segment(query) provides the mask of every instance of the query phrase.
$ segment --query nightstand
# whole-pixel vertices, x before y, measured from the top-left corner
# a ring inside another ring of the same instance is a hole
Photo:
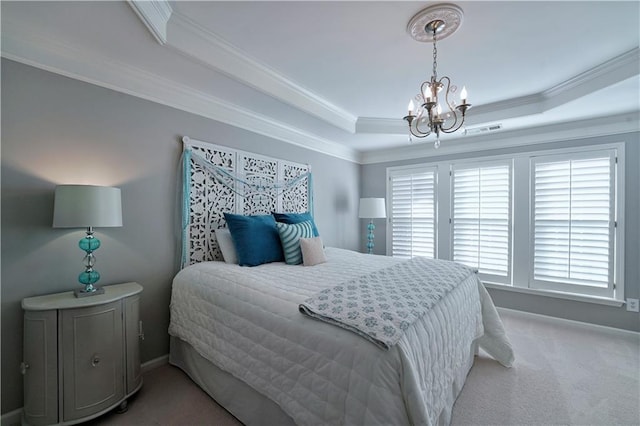
[[[28,425],[73,424],[91,419],[107,412],[118,406],[126,410],[127,399],[142,386],[139,341],[144,338],[139,313],[139,303],[142,286],[133,282],[115,285],[104,286],[105,294],[76,299],[72,291],[23,299],[22,306],[24,312],[24,360],[21,367],[24,378],[24,403],[23,422]]]

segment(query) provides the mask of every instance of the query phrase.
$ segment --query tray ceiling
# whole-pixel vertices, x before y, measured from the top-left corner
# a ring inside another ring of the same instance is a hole
[[[248,1],[14,2],[2,1],[2,56],[188,111],[284,141],[357,162],[369,162],[480,149],[534,141],[541,142],[638,130],[640,79],[640,2],[555,2],[455,2],[464,10],[464,20],[457,32],[438,44],[438,74],[450,76],[454,84],[467,86],[472,107],[467,120],[468,135],[457,133],[444,139],[440,151],[433,151],[431,138],[409,144],[404,120],[406,104],[431,71],[431,44],[414,41],[406,32],[407,21],[431,2]],[[473,130],[501,123],[501,130],[487,134]]]

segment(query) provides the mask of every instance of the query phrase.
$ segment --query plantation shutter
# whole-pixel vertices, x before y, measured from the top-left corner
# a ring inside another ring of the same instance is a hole
[[[542,157],[533,160],[533,195],[532,209],[534,244],[533,276],[535,285],[539,287],[545,282],[560,283],[570,286],[589,286],[595,288],[591,293],[611,296],[613,291],[614,233],[615,218],[614,195],[615,150],[594,152],[569,158],[559,157]],[[597,288],[609,290],[598,294]]]
[[[452,227],[453,239],[452,244],[453,260],[477,269],[484,280],[510,284],[511,270],[510,266],[511,248],[511,168],[510,161],[478,167],[463,165],[453,167],[452,176]]]
[[[393,171],[389,176],[391,208],[390,222],[391,230],[391,255],[395,257],[408,258],[416,256],[435,258],[435,181],[436,177],[434,168],[421,168],[418,170],[414,169]]]

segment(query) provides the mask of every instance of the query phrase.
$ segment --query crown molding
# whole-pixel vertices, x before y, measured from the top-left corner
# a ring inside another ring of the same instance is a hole
[[[127,0],[127,2],[157,41],[163,46],[167,40],[167,25],[173,12],[172,8],[168,1],[164,0]]]
[[[537,114],[544,112],[545,98],[540,92],[536,94],[528,95],[504,100],[483,105],[476,106],[469,110],[465,122],[465,126],[472,126],[484,123],[503,120]]]
[[[356,123],[356,133],[361,134],[407,134],[407,124],[402,118],[389,118],[367,117],[359,117]]]
[[[638,114],[636,110],[626,122],[612,123],[606,118],[517,130],[504,130],[494,133],[447,140],[435,154],[429,143],[376,151],[361,152],[252,111],[141,69],[107,58],[87,49],[80,49],[58,42],[19,22],[3,22],[2,56],[20,62],[69,77],[189,112],[288,143],[352,162],[365,164],[497,148],[628,132],[638,131]],[[145,12],[159,29],[161,37],[164,22],[165,45],[171,49],[181,46],[180,53],[198,59],[222,63],[227,71],[240,81],[253,81],[250,85],[272,96],[281,89],[279,100],[288,98],[293,106],[318,117],[326,115],[326,120],[351,133],[406,134],[406,123],[400,118],[355,117],[334,106],[242,53],[221,38],[170,10],[169,2],[157,1],[128,0],[134,11],[139,4],[151,8]],[[539,113],[633,76],[639,74],[640,49],[636,47],[626,53],[540,93],[474,107],[469,115],[468,123],[499,121],[509,118]]]
[[[636,47],[628,51],[569,79],[541,93],[545,100],[545,105],[544,110],[548,110],[576,99],[593,92],[602,89],[640,74],[640,48]]]
[[[219,36],[186,17],[174,11],[168,24],[169,28],[166,46],[176,50],[182,54],[195,60],[213,70],[221,73],[259,91],[295,107],[351,134],[355,133],[355,126],[357,117],[297,84],[273,69],[251,57]]]
[[[304,148],[352,162],[359,163],[360,152],[246,109],[146,71],[109,58],[102,57],[90,51],[80,49],[56,42],[25,29],[24,31],[15,31],[10,34],[3,34],[2,47],[2,56],[9,59],[82,81],[192,113]]]
[[[639,131],[640,113],[635,112],[613,116],[495,133],[448,140],[436,152],[430,143],[417,143],[406,147],[364,152],[360,152],[277,121],[135,67],[97,55],[90,51],[82,50],[51,40],[23,27],[23,31],[15,31],[3,34],[2,57],[65,76],[175,108],[321,153],[359,164],[371,164],[511,147]],[[363,125],[403,123],[400,119],[379,119],[361,118]]]
[[[364,152],[361,155],[360,164],[372,164],[456,154],[468,153],[553,142],[565,141],[632,132],[640,132],[640,111],[632,112],[605,117],[575,121],[508,131],[502,131],[485,135],[471,136],[443,141],[440,148],[436,150],[431,142],[416,143],[403,147]]]

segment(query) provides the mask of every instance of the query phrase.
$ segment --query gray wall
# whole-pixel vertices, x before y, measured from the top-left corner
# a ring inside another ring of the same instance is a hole
[[[303,163],[309,163],[314,173],[316,222],[326,245],[354,249],[359,247],[359,222],[357,218],[359,165],[277,141],[181,111],[3,59],[2,64],[1,229],[2,414],[22,407],[22,377],[18,371],[22,358],[22,322],[21,299],[28,297],[78,288],[77,276],[82,269],[83,252],[76,246],[83,230],[52,229],[53,192],[56,184],[77,183],[119,186],[122,191],[124,227],[96,229],[103,246],[96,252],[96,269],[102,274],[101,285],[135,280],[145,288],[140,303],[146,338],[142,344],[142,362],[168,354],[169,299],[172,278],[177,270],[176,195],[177,175],[182,136]]]
[[[388,167],[486,156],[567,147],[584,146],[625,141],[626,160],[625,193],[625,298],[640,298],[640,213],[640,142],[640,132],[626,134],[546,144],[473,153],[414,159],[402,161],[363,165],[361,171],[361,197],[386,197],[386,171]],[[557,317],[638,331],[640,331],[640,317],[637,313],[627,312],[625,306],[615,307],[513,292],[508,290],[488,289],[497,306]],[[386,245],[386,222],[381,220],[376,222],[375,253],[384,254]]]

